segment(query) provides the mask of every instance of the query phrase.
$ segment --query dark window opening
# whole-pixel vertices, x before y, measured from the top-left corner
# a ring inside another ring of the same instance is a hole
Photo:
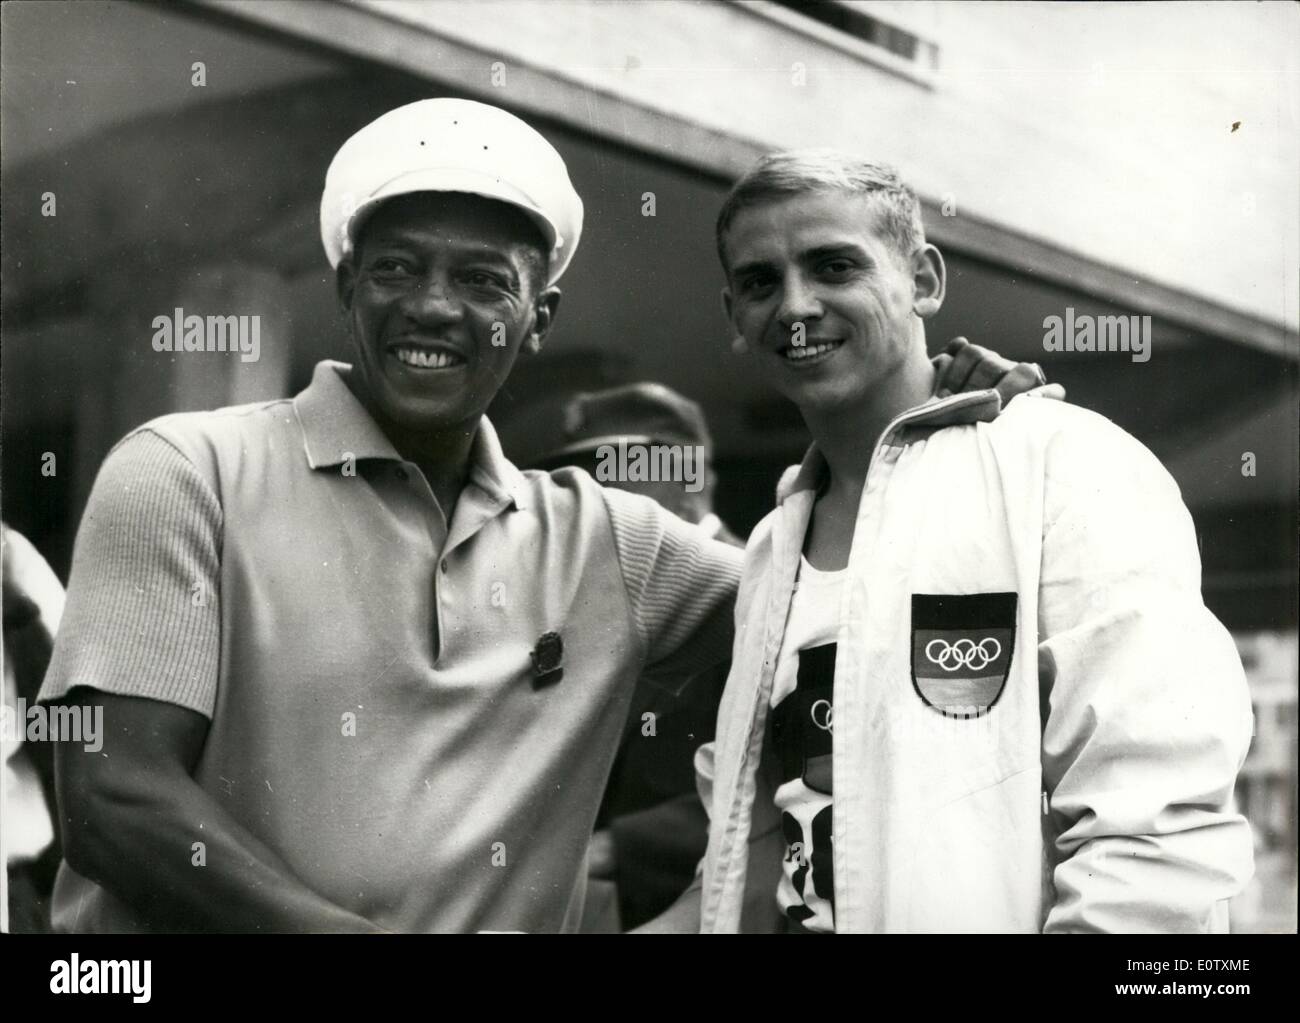
[[[780,5],[836,30],[884,49],[909,61],[916,61],[921,40],[914,34],[888,24],[865,12],[833,0],[774,0]]]

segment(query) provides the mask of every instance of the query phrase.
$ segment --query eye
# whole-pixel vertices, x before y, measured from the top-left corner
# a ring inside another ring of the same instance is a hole
[[[743,277],[740,283],[741,291],[748,295],[760,295],[766,291],[770,290],[774,283],[773,277],[768,274],[754,274]]]
[[[844,258],[834,258],[824,261],[819,268],[820,272],[829,276],[842,276],[851,272],[855,268],[853,262]]]
[[[387,278],[395,278],[404,276],[410,273],[411,269],[404,261],[394,257],[379,257],[370,264],[371,273],[376,276]]]
[[[470,287],[488,289],[506,289],[509,285],[502,275],[486,270],[476,269],[467,271],[461,275],[462,281]]]

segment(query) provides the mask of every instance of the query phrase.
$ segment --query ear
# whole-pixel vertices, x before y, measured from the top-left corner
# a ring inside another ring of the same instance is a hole
[[[922,319],[928,319],[937,313],[942,305],[946,290],[946,269],[942,255],[934,245],[927,244],[912,256],[911,267],[914,289],[913,312]]]
[[[349,255],[341,260],[336,269],[336,292],[341,308],[346,312],[350,312],[356,284],[356,271],[352,261],[352,257]]]
[[[539,293],[534,301],[533,313],[534,317],[532,328],[524,339],[523,350],[536,354],[540,352],[556,318],[561,298],[560,288],[552,286]]]

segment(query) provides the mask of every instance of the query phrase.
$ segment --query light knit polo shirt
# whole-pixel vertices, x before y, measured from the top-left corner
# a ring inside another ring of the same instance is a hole
[[[521,472],[504,458],[491,423],[483,418],[472,448],[470,474],[448,526],[419,468],[401,457],[342,380],[350,367],[326,361],[296,399],[158,418],[117,444],[102,467],[78,534],[65,615],[41,698],[56,700],[78,686],[166,701],[202,713],[212,721],[195,779],[318,894],[388,929],[403,931],[575,931],[585,888],[585,850],[637,677],[644,673],[671,683],[728,657],[741,554],[641,497],[603,488],[581,471]],[[54,898],[55,926],[63,931],[144,930],[127,905],[62,864]],[[562,679],[538,688],[533,653],[547,631],[562,636]]]

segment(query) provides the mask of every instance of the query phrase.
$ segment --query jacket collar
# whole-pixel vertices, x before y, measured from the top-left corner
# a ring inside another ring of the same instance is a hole
[[[391,442],[344,381],[343,376],[352,369],[349,365],[325,359],[316,365],[310,385],[293,399],[294,410],[302,432],[305,458],[311,469],[316,470],[340,466],[347,458],[404,461]],[[469,479],[496,501],[513,504],[521,509],[526,505],[527,485],[524,476],[504,455],[496,431],[485,415],[481,420],[470,451]]]
[[[893,419],[882,434],[876,445],[889,442],[900,430],[913,428],[938,429],[950,426],[992,421],[1000,414],[1002,407],[1001,395],[995,390],[990,389],[957,394],[943,399],[931,397],[926,402],[905,411]],[[777,499],[778,505],[799,491],[817,490],[824,480],[827,469],[826,460],[814,442],[807,451],[800,465],[787,467],[778,484]]]

